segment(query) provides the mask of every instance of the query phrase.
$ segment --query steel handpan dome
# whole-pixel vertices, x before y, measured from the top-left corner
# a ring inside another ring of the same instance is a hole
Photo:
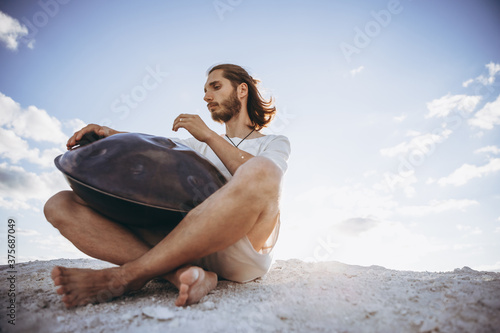
[[[104,215],[120,223],[138,226],[154,225],[159,223],[176,224],[192,209],[225,184],[227,179],[204,157],[188,147],[166,138],[136,133],[120,133],[71,150],[55,158],[55,165],[64,175],[75,193],[87,202],[89,206]]]

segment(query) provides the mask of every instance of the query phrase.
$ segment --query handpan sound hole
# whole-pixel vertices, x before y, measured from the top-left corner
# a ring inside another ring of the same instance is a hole
[[[131,166],[130,170],[133,175],[139,175],[143,173],[144,171],[144,165],[142,164],[134,164],[136,165],[132,165],[132,168]]]
[[[187,180],[190,185],[196,188],[197,187],[201,185],[201,183],[199,179],[196,177],[191,175],[187,177]]]
[[[96,149],[92,150],[89,154],[88,157],[98,157],[103,155],[106,154],[107,150],[108,149]]]

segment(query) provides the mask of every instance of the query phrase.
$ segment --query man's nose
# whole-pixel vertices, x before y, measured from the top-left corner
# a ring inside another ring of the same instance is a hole
[[[204,98],[205,101],[208,102],[212,101],[213,100],[213,96],[210,94],[212,93],[206,92]]]

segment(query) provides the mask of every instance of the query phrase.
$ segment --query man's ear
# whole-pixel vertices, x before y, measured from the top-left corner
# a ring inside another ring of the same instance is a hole
[[[242,98],[248,95],[248,87],[246,83],[241,83],[237,88],[238,97],[241,98]]]

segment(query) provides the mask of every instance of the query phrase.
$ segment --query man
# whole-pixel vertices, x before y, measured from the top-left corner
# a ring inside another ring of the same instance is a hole
[[[181,114],[174,120],[173,131],[184,127],[194,138],[181,141],[207,157],[229,179],[228,183],[188,213],[184,219],[172,230],[160,225],[146,229],[128,226],[113,221],[97,213],[72,191],[62,191],[50,198],[44,208],[45,218],[78,248],[89,256],[113,263],[120,266],[101,270],[96,270],[55,267],[52,272],[52,278],[65,305],[69,307],[104,301],[142,287],[150,280],[157,277],[163,277],[175,285],[180,291],[175,303],[179,307],[195,303],[217,286],[218,277],[239,282],[246,282],[264,275],[270,268],[272,251],[279,229],[279,202],[282,177],[286,170],[290,147],[288,138],[278,135],[263,135],[259,131],[271,121],[276,111],[270,102],[264,100],[258,91],[255,80],[240,66],[225,64],[210,68],[205,86],[205,99],[213,120],[225,124],[226,136],[220,136],[208,128],[198,115]],[[106,137],[120,132],[109,128],[91,124],[75,133],[67,142],[68,150],[76,145],[85,133],[93,132]]]

